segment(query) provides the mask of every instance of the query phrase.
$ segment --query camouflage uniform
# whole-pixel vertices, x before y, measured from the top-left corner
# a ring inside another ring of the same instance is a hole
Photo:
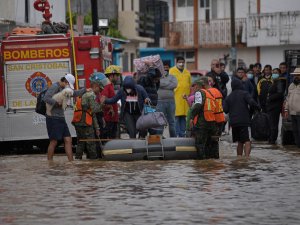
[[[85,114],[84,112],[80,122],[74,123],[73,124],[75,127],[78,142],[77,145],[75,157],[77,159],[82,159],[82,157],[84,150],[86,150],[87,158],[90,159],[96,159],[98,155],[96,151],[96,146],[95,142],[79,142],[80,139],[94,139],[95,137],[95,130],[100,128],[99,127],[95,113],[100,112],[102,107],[103,106],[99,104],[94,100],[96,99],[96,95],[92,92],[86,92],[82,97],[82,109],[85,110],[91,109],[92,110],[93,122],[92,126],[87,125],[84,121],[85,121]]]
[[[198,119],[196,124],[194,126],[192,132],[193,137],[194,135],[195,141],[195,145],[197,149],[198,153],[200,159],[215,158],[219,158],[219,151],[218,142],[212,139],[211,137],[215,135],[216,135],[217,130],[216,123],[214,122],[210,122],[206,121],[204,117],[204,113],[203,109],[206,98],[205,94],[204,92],[200,90],[202,96],[202,100],[203,104],[193,104],[193,105],[190,111],[190,118],[192,119],[197,115],[198,115]]]

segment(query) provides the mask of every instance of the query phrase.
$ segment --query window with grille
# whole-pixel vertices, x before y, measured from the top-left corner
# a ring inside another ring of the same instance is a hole
[[[210,6],[210,0],[200,0],[200,8],[209,8]]]
[[[177,7],[193,7],[193,0],[177,0]]]

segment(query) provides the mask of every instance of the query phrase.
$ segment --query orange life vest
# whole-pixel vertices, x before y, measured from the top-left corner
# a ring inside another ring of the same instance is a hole
[[[93,110],[89,109],[86,111],[85,112],[82,108],[82,99],[81,97],[77,97],[75,107],[74,109],[74,113],[72,123],[74,124],[82,122],[84,122],[86,125],[91,126],[93,121],[92,115],[92,111]],[[85,121],[82,121],[82,118],[85,113]]]
[[[205,94],[205,101],[203,109],[204,115],[204,117],[205,121],[210,122],[216,121],[215,116],[216,105],[214,96],[206,90],[205,89],[201,89]],[[198,120],[198,115],[194,118],[193,122],[195,126]]]
[[[223,97],[221,93],[218,89],[214,88],[209,88],[208,91],[214,96],[216,105],[215,117],[215,121],[218,123],[225,122],[225,117],[223,111],[222,101]]]

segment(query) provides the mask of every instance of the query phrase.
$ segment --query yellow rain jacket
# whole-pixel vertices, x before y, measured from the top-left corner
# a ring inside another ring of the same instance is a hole
[[[175,116],[186,116],[188,112],[189,108],[189,106],[187,102],[183,97],[183,95],[189,96],[190,92],[191,84],[191,77],[190,72],[186,69],[182,70],[184,71],[182,72],[175,66],[169,70],[169,74],[173,75],[177,78],[178,84],[176,89],[174,89],[175,97],[175,103],[176,107]]]

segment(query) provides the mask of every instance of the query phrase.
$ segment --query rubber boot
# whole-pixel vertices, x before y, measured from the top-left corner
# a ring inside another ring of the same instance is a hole
[[[205,159],[206,158],[205,153],[205,145],[201,144],[196,144],[196,146],[195,146],[197,150],[198,158],[201,159]]]

